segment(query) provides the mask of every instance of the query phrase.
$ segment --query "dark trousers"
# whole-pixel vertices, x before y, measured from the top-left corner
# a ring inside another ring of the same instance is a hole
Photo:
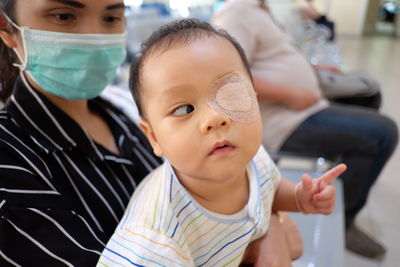
[[[317,113],[311,116],[302,123],[289,137],[283,145],[280,150],[286,152],[293,152],[316,156],[321,156],[331,159],[340,157],[342,162],[348,166],[347,170],[341,177],[344,187],[345,209],[345,218],[346,228],[351,226],[357,213],[361,210],[366,203],[369,191],[396,147],[398,139],[398,130],[396,124],[389,118],[380,114],[373,109],[353,106],[336,104]]]

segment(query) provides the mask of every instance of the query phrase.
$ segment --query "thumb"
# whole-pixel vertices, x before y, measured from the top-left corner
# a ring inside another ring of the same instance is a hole
[[[306,192],[311,192],[312,190],[312,178],[307,174],[303,174],[302,176],[302,180],[303,190]]]

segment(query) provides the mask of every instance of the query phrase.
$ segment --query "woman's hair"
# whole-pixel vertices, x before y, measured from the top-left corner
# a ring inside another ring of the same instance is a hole
[[[8,99],[12,92],[15,81],[19,73],[19,69],[12,65],[18,60],[15,54],[1,39],[0,41],[0,100],[4,102]],[[0,0],[0,20],[7,21],[3,14],[5,14],[11,19],[15,21],[14,11],[15,5],[16,0]],[[0,28],[0,31],[12,32],[16,30],[12,27],[5,28]]]
[[[240,56],[244,66],[250,77],[252,79],[250,68],[244,51],[238,42],[224,30],[216,29],[208,23],[195,19],[184,19],[171,22],[162,26],[157,30],[142,44],[140,52],[133,58],[130,68],[129,86],[138,109],[140,115],[143,117],[143,110],[141,104],[140,81],[143,64],[147,57],[156,52],[164,52],[171,48],[181,45],[187,45],[197,40],[206,38],[217,37],[222,38],[230,42],[234,47]]]

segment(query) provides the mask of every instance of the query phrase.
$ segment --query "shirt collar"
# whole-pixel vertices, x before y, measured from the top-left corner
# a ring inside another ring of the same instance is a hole
[[[6,104],[6,108],[14,121],[31,139],[40,149],[47,153],[52,153],[58,151],[66,151],[76,149],[81,153],[85,154],[93,160],[104,160],[106,149],[102,149],[99,145],[95,144],[91,137],[71,118],[39,92],[31,87],[22,73],[14,86],[14,92]],[[109,124],[111,130],[117,142],[121,145],[120,149],[123,154],[132,152],[132,146],[137,141],[133,135],[131,138],[123,138],[123,142],[119,142],[121,135],[126,135],[125,130],[117,120],[120,114],[115,114],[115,108],[105,101],[99,98],[96,98],[88,102],[90,109],[96,110]],[[130,149],[125,149],[130,145]]]
[[[168,160],[165,160],[163,168],[163,179],[167,181],[167,180],[172,179],[170,189],[171,190],[170,195],[178,199],[182,197],[188,198],[191,202],[195,206],[205,214],[214,220],[218,221],[227,222],[235,222],[239,221],[244,220],[248,218],[255,221],[259,221],[262,216],[259,187],[260,187],[259,182],[260,177],[255,163],[253,160],[248,164],[246,170],[249,181],[249,199],[246,206],[247,209],[245,217],[238,218],[239,213],[234,215],[235,216],[214,213],[208,210],[198,203],[193,197],[185,188],[180,182],[175,173],[174,169]]]

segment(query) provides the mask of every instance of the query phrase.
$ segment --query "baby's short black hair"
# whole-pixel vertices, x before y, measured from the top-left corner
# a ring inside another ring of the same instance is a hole
[[[143,110],[141,104],[140,84],[141,72],[144,62],[148,56],[157,51],[165,51],[177,45],[186,45],[196,40],[212,37],[220,37],[225,39],[232,44],[239,54],[246,70],[251,78],[250,68],[244,50],[236,40],[224,30],[214,28],[211,24],[197,19],[181,19],[169,23],[162,26],[157,30],[142,44],[140,52],[135,56],[131,63],[130,70],[129,86],[138,109],[140,115],[143,117]]]

